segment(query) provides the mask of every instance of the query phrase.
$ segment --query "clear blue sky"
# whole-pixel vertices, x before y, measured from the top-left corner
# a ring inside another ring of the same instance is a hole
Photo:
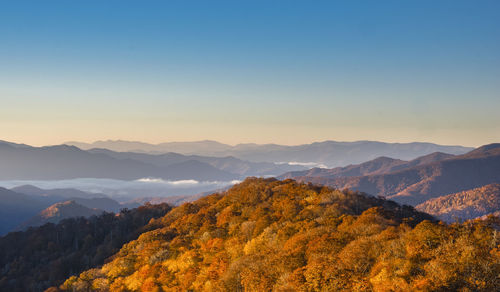
[[[39,145],[60,143],[69,140],[92,141],[100,139],[121,139],[154,142],[211,139],[232,144],[242,142],[297,144],[329,139],[338,140],[424,141],[475,146],[500,141],[500,1],[433,1],[1,1],[0,7],[0,139]]]

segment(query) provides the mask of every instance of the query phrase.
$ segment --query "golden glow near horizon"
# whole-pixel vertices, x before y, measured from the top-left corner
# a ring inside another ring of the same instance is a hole
[[[230,125],[223,127],[214,127],[198,125],[193,125],[179,129],[174,126],[165,125],[149,126],[134,125],[126,123],[113,123],[106,126],[97,124],[91,127],[90,123],[85,123],[87,127],[81,124],[60,122],[60,126],[43,124],[25,126],[18,124],[9,128],[2,124],[0,128],[1,135],[0,140],[37,146],[54,145],[70,141],[74,141],[90,143],[100,140],[117,140],[136,141],[154,144],[166,142],[178,142],[212,140],[231,145],[242,143],[297,145],[328,140],[341,141],[351,141],[368,140],[395,143],[420,142],[428,142],[445,145],[458,145],[474,147],[500,141],[500,137],[485,140],[481,133],[474,130],[435,131],[431,134],[418,130],[397,129],[389,132],[385,129],[370,129],[341,128],[334,129],[297,127],[270,126],[266,128],[259,127]],[[467,140],[462,139],[466,136]]]
[[[0,96],[6,106],[0,108],[0,140],[37,145],[59,144],[68,141],[92,142],[98,140],[128,140],[155,143],[179,141],[215,140],[227,144],[250,143],[270,143],[294,145],[326,140],[344,141],[367,140],[394,142],[412,142],[417,141],[451,145],[477,146],[500,141],[500,125],[496,107],[488,105],[486,101],[463,102],[453,107],[447,105],[447,100],[412,102],[417,96],[409,95],[407,101],[388,98],[372,98],[368,94],[353,96],[349,99],[336,97],[332,94],[317,92],[317,103],[311,104],[306,95],[295,94],[288,102],[281,93],[266,100],[251,98],[250,94],[242,98],[227,97],[214,100],[206,93],[199,93],[206,98],[188,96],[147,99],[134,99],[128,94],[117,92],[86,99],[68,90],[58,95],[52,95],[40,87],[37,94],[24,92],[0,86]],[[75,86],[74,90],[79,92],[79,87]],[[7,99],[3,96],[16,96]]]

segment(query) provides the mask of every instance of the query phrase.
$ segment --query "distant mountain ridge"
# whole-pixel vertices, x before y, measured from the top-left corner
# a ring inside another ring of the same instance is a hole
[[[304,171],[298,171],[286,173],[277,178],[284,179],[298,177],[315,177],[330,178],[351,177],[369,175],[382,174],[405,169],[413,167],[443,160],[455,157],[454,155],[438,152],[436,152],[431,154],[420,157],[410,161],[404,161],[399,159],[395,159],[387,157],[379,157],[373,160],[356,165],[351,165],[344,167],[339,167],[331,169],[319,168],[315,168]]]
[[[261,176],[276,175],[288,171],[305,169],[305,167],[264,162],[260,163],[250,162],[228,156],[221,157],[188,156],[175,153],[158,154],[158,155],[128,152],[119,152],[103,149],[82,150],[74,146],[62,145],[39,147],[32,147],[27,145],[4,142],[0,142],[0,169],[0,180],[7,180],[22,179],[26,180],[35,179],[49,180],[83,178],[105,178],[125,180],[134,180],[144,178],[157,178],[174,181],[178,180],[217,181],[230,181],[240,179],[247,176]]]
[[[32,185],[22,185],[17,187],[11,188],[11,190],[16,192],[34,196],[47,197],[58,199],[79,198],[90,198],[88,197],[97,198],[99,197],[106,198],[108,197],[105,194],[95,193],[90,193],[75,189],[70,188],[50,189],[42,189]]]
[[[414,142],[410,143],[388,143],[372,141],[341,142],[333,141],[316,142],[309,144],[291,146],[272,144],[239,144],[232,146],[214,141],[180,142],[153,144],[138,142],[108,140],[91,143],[71,142],[65,142],[69,145],[74,145],[83,149],[102,148],[117,151],[130,151],[150,153],[164,153],[173,152],[188,155],[198,155],[219,157],[224,156],[231,156],[241,159],[256,162],[263,162],[285,163],[292,162],[324,164],[329,167],[345,166],[351,164],[357,164],[383,156],[390,157],[396,159],[409,160],[435,152],[441,152],[456,155],[461,155],[474,149],[470,147],[456,146],[446,146],[429,143]]]
[[[196,153],[203,149],[208,152],[223,152],[231,149],[230,145],[225,144],[210,140],[197,141],[193,142],[171,142],[156,144],[152,144],[136,141],[114,140],[108,140],[104,141],[98,141],[91,143],[87,143],[72,141],[65,142],[66,145],[72,145],[85,150],[96,148],[101,148],[119,152],[138,152],[160,154],[170,152],[185,154],[189,154]]]
[[[86,150],[91,153],[102,154],[115,158],[123,160],[128,159],[139,161],[157,166],[158,167],[169,167],[191,161],[196,161],[208,164],[217,169],[231,173],[244,176],[251,176],[270,175],[282,173],[285,171],[295,169],[297,170],[304,169],[304,167],[298,166],[278,164],[269,162],[253,162],[241,160],[231,156],[219,157],[212,157],[196,155],[184,155],[172,152],[161,154],[150,154],[134,152],[118,152],[100,148],[93,148],[93,149]]]
[[[6,143],[0,143],[0,180],[25,179],[40,179],[49,180],[79,178],[106,178],[128,180],[133,180],[148,177],[152,177],[170,180],[192,179],[201,180],[222,180],[229,181],[239,178],[239,175],[218,169],[206,163],[194,160],[189,160],[173,164],[167,167],[162,167],[132,159],[118,159],[102,153],[93,153],[82,150],[74,146],[62,145],[41,147],[19,146]]]
[[[490,144],[478,148],[465,154],[404,169],[378,174],[371,174],[359,176],[345,177],[298,176],[294,178],[300,181],[318,183],[343,189],[347,188],[362,191],[374,195],[383,196],[404,204],[417,205],[429,199],[483,186],[488,184],[500,182],[500,144]]]

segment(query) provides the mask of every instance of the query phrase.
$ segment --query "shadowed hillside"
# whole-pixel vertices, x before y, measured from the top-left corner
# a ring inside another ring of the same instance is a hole
[[[297,171],[286,173],[277,178],[284,179],[298,177],[316,177],[327,178],[352,177],[368,175],[372,175],[388,173],[426,164],[452,158],[454,155],[438,152],[420,157],[410,161],[404,161],[399,159],[395,159],[387,157],[381,157],[356,165],[351,165],[344,167],[339,167],[331,169],[319,168],[315,168],[303,171]]]
[[[136,238],[141,233],[149,230],[153,226],[145,227],[152,218],[156,218],[164,215],[171,209],[167,204],[160,205],[147,205],[131,210],[125,210],[116,215],[112,213],[108,213],[88,218],[75,218],[62,220],[59,224],[49,224],[19,232],[12,232],[0,238],[0,291],[41,291],[53,285],[59,285],[66,278],[87,269],[103,264],[106,259],[118,251],[123,244]]]
[[[294,178],[298,180],[322,184],[342,189],[347,188],[362,191],[374,195],[383,196],[404,204],[416,205],[433,198],[475,188],[489,184],[500,182],[500,144],[492,144],[481,147],[466,154],[397,171],[381,174],[352,177],[336,177],[338,178],[302,176]]]
[[[37,198],[33,196],[22,194],[0,187],[0,236],[10,231],[23,222],[27,220],[53,203],[54,202],[49,202],[43,198]]]

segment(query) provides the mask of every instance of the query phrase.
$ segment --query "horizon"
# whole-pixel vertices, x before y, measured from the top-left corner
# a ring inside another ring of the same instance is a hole
[[[240,143],[295,145],[327,140],[344,141],[371,140],[393,142],[429,141],[436,144],[477,146],[500,141],[500,116],[496,112],[500,105],[500,20],[496,14],[500,7],[499,1],[443,1],[343,3],[320,1],[314,3],[253,1],[249,2],[150,2],[146,5],[129,1],[42,2],[28,1],[3,3],[0,10],[0,65],[5,69],[0,72],[0,131],[2,139],[36,145],[58,144],[66,141],[133,140],[150,142],[214,140],[233,145]]]

